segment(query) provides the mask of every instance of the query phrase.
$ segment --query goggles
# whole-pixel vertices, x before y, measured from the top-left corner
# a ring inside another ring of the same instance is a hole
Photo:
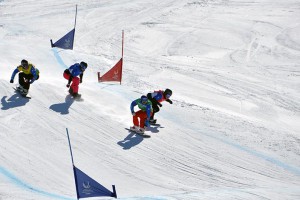
[[[142,105],[143,104],[145,104],[149,101],[147,100],[141,100]]]
[[[169,94],[168,94],[166,95],[166,99],[168,99],[172,96]]]
[[[141,99],[141,103],[144,104],[145,104],[149,101],[148,100],[147,98],[143,98],[145,99]]]
[[[86,67],[82,65],[79,66],[81,66],[81,70],[84,71],[86,70]]]
[[[22,67],[27,69],[29,67],[27,62],[21,62],[21,65],[24,66]]]
[[[22,66],[24,69],[28,69],[29,68],[28,64],[22,64]]]

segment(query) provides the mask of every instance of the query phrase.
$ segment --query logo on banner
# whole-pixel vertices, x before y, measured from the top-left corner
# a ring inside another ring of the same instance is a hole
[[[112,77],[114,80],[118,80],[119,78],[119,77],[118,73],[119,75],[118,71],[119,70],[115,71],[114,72],[114,76]]]
[[[90,184],[87,180],[87,182],[83,182],[83,185],[82,185],[84,189],[83,188],[82,193],[87,194],[92,194],[94,192],[91,188]]]
[[[71,46],[71,40],[70,39],[66,39],[64,44],[65,48],[70,48]]]

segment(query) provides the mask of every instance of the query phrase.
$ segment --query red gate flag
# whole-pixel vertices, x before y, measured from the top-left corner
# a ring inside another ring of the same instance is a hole
[[[98,82],[110,81],[114,81],[119,82],[121,83],[122,75],[122,71],[123,59],[121,58],[116,65],[107,72],[101,77],[100,78],[100,74],[98,71]]]
[[[112,81],[116,82],[120,82],[121,85],[122,78],[122,74],[123,58],[124,40],[124,31],[122,31],[122,57],[118,62],[118,63],[101,77],[100,76],[100,72],[98,72],[98,82]]]

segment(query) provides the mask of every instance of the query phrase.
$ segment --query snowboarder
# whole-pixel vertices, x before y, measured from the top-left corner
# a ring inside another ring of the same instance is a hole
[[[151,103],[146,96],[142,95],[141,98],[137,99],[132,102],[130,107],[132,115],[133,115],[133,122],[134,126],[130,127],[130,131],[131,130],[137,133],[143,134],[145,131],[145,127],[148,127],[149,125],[149,120],[152,113],[152,107]],[[136,112],[134,112],[134,107],[137,105],[140,109],[140,110]]]
[[[171,99],[170,101],[170,98],[172,94],[172,90],[168,89],[164,90],[166,91],[161,90],[152,92],[147,94],[148,99],[151,101],[153,110],[153,113],[150,118],[149,123],[151,124],[155,124],[157,120],[155,119],[154,118],[155,113],[159,112],[160,108],[158,107],[162,107],[162,106],[161,102],[166,101],[170,103],[171,104],[173,103]]]
[[[67,69],[65,70],[63,74],[64,78],[68,80],[66,87],[69,88],[69,93],[75,98],[80,98],[81,96],[78,92],[79,88],[79,84],[82,83],[83,75],[83,74],[87,67],[88,66],[87,63],[86,63],[82,61],[82,62],[74,64]],[[72,85],[71,83],[72,81]]]
[[[25,96],[27,95],[31,84],[35,81],[39,79],[39,71],[33,64],[29,63],[28,62],[28,61],[24,59],[21,61],[21,65],[19,65],[13,72],[10,80],[10,84],[14,82],[15,75],[19,72],[19,85],[16,89],[21,93],[21,95]]]

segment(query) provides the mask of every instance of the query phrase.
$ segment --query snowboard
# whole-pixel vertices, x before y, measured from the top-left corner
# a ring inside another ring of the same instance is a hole
[[[124,128],[130,132],[135,133],[135,134],[140,136],[144,138],[150,138],[151,136],[146,134],[142,134],[134,131],[128,128]]]
[[[152,126],[161,126],[161,124],[155,124],[157,123],[153,124],[149,124]]]
[[[22,96],[24,98],[32,99],[31,98],[31,96],[29,94],[25,95],[20,93],[20,92],[17,88],[13,87],[13,88],[15,91],[16,92]]]
[[[83,101],[84,100],[81,95],[82,94],[78,94],[75,98],[73,95],[70,91],[69,89],[69,94],[73,100],[78,101]]]

